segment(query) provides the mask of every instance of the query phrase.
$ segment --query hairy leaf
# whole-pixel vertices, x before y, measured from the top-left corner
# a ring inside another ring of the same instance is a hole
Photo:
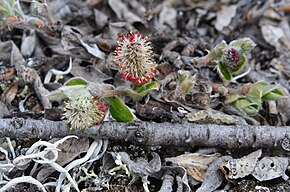
[[[215,62],[213,61],[220,59],[222,55],[222,49],[226,47],[227,45],[227,43],[223,40],[222,42],[215,46],[207,56],[207,57],[211,62]]]
[[[269,101],[272,100],[277,100],[283,98],[285,98],[286,97],[283,92],[279,89],[275,89],[269,93],[265,95],[263,95],[263,100]]]
[[[234,105],[236,108],[244,110],[248,115],[256,115],[254,114],[258,113],[259,109],[259,105],[255,103],[253,103],[246,99],[239,99],[235,101]]]
[[[247,52],[251,51],[256,45],[257,44],[253,42],[250,38],[246,37],[244,38],[240,38],[242,39],[235,40],[229,43],[231,44],[228,45],[233,46],[240,47],[243,51],[244,53]]]

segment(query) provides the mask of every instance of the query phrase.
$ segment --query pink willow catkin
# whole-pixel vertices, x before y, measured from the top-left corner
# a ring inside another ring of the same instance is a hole
[[[125,80],[130,81],[138,85],[141,85],[146,83],[153,78],[156,72],[156,64],[153,58],[153,53],[151,43],[147,41],[147,37],[141,35],[137,32],[133,33],[132,32],[126,35],[122,35],[119,41],[117,41],[117,45],[116,49],[114,53],[115,59],[114,59],[116,67],[119,67],[121,73],[121,77]]]

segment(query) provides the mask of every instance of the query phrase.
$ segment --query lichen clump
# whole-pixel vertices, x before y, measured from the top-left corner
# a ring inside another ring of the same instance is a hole
[[[138,31],[134,33],[130,33],[126,35],[122,35],[119,41],[117,41],[117,45],[116,49],[114,53],[115,59],[114,59],[116,67],[119,67],[121,73],[121,77],[125,80],[131,81],[133,83],[140,85],[147,83],[151,79],[153,78],[156,72],[156,64],[153,58],[153,54],[152,47],[150,43],[144,35],[140,35]]]
[[[71,98],[67,101],[65,103],[64,112],[62,116],[62,119],[66,119],[67,123],[70,127],[71,130],[83,130],[90,127],[94,125],[99,125],[102,121],[105,115],[105,106],[94,97],[78,97],[76,98]]]

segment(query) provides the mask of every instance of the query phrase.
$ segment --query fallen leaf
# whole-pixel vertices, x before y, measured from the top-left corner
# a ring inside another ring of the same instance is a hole
[[[287,181],[289,177],[285,174],[285,172],[287,169],[289,163],[287,157],[265,157],[258,161],[258,162],[252,174],[257,180],[261,181],[265,181],[280,177],[282,176],[283,179]]]
[[[228,156],[223,156],[214,161],[210,164],[204,177],[204,180],[202,184],[196,191],[197,192],[211,192],[218,188],[222,183],[224,181],[224,177],[223,173],[220,169],[220,166],[226,162],[232,160],[232,157]]]
[[[261,27],[261,31],[263,36],[267,43],[268,43],[276,48],[276,50],[278,50],[280,49],[280,45],[279,40],[280,38],[286,36],[282,28],[270,25],[264,25]]]
[[[80,77],[88,81],[93,82],[100,83],[98,82],[103,82],[103,81],[111,79],[112,78],[101,71],[94,65],[82,66],[80,65],[81,61],[79,59],[75,59],[73,62],[73,64],[72,69],[70,73],[77,77]]]
[[[103,59],[105,58],[105,54],[100,50],[96,44],[88,45],[90,44],[86,43],[81,39],[80,40],[81,43],[89,53],[97,58]]]
[[[137,15],[132,12],[128,8],[124,2],[120,0],[108,0],[108,3],[111,8],[117,16],[121,21],[124,20],[131,24],[137,22],[142,22],[142,19]]]
[[[261,157],[262,153],[262,149],[261,151],[260,149],[256,151],[251,153],[250,154],[239,159],[233,159],[226,162],[221,165],[221,170],[223,171],[227,178],[231,179],[235,179],[242,178],[246,176],[251,174],[254,170],[257,164],[258,160]]]
[[[217,18],[216,20],[215,27],[218,31],[222,31],[223,28],[228,26],[230,23],[232,19],[236,14],[237,9],[237,5],[229,5],[231,6],[222,5],[220,10],[217,14]]]
[[[22,40],[21,49],[20,47],[21,52],[24,57],[30,57],[33,53],[36,46],[37,39],[36,36],[35,30],[31,29],[29,30],[25,30],[24,34],[23,32]]]
[[[172,162],[174,166],[175,165],[185,168],[188,175],[192,177],[194,179],[198,181],[203,181],[204,177],[204,176],[209,165],[211,163],[215,160],[218,159],[221,155],[217,153],[211,155],[207,155],[198,153],[187,153],[189,154],[184,154],[176,157],[166,158],[165,159],[166,162]]]
[[[9,107],[13,106],[11,104],[11,103],[14,99],[17,93],[18,89],[18,83],[17,81],[13,83],[8,86],[1,95],[1,101],[2,101]]]

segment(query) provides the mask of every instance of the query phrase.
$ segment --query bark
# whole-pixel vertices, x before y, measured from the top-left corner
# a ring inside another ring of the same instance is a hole
[[[290,126],[262,126],[240,125],[234,125],[228,126],[224,125],[206,124],[202,125],[189,123],[163,123],[141,122],[120,123],[118,122],[104,122],[103,124],[89,128],[82,132],[80,131],[69,131],[66,124],[61,121],[52,121],[44,119],[40,120],[25,119],[19,118],[14,118],[10,119],[0,119],[0,137],[9,137],[13,139],[20,139],[25,138],[30,139],[34,138],[43,139],[49,139],[55,137],[63,137],[67,135],[76,135],[80,137],[104,138],[121,141],[129,141],[136,144],[155,146],[212,146],[228,148],[281,148],[290,152]]]

